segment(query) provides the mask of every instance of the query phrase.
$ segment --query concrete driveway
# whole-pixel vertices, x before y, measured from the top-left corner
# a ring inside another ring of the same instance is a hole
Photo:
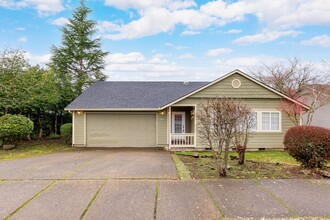
[[[169,153],[160,151],[109,150],[95,151],[64,153],[0,162],[0,218],[11,219],[165,219],[227,219],[294,218],[298,219],[309,218],[317,219],[330,218],[330,180],[233,180],[229,179],[213,180],[195,180],[185,181],[179,180],[173,163]]]
[[[158,150],[130,149],[110,149],[108,150],[88,150],[66,153],[60,153],[33,157],[10,161],[0,162],[0,179],[4,180],[9,179],[39,180],[44,179],[99,179],[103,180],[111,178],[112,179],[128,178],[133,179],[179,179],[171,157],[168,152]]]

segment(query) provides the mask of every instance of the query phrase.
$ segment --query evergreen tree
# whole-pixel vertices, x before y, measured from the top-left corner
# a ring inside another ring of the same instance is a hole
[[[106,79],[106,75],[101,72],[105,68],[104,59],[108,53],[101,50],[101,39],[99,38],[93,39],[93,35],[95,34],[96,30],[95,31],[96,22],[87,18],[91,11],[88,7],[85,6],[85,1],[81,0],[79,7],[74,10],[73,17],[69,19],[69,23],[62,28],[63,35],[62,38],[62,45],[58,47],[54,46],[52,48],[52,56],[50,66],[55,72],[60,80],[59,84],[60,86],[60,90],[66,94],[61,95],[66,98],[69,103],[76,96],[81,94],[85,88],[92,84],[93,82]]]

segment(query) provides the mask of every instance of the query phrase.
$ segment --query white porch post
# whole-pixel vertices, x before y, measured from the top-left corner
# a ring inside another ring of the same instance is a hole
[[[172,121],[171,116],[171,107],[170,105],[168,112],[168,123],[167,121],[168,127],[168,141],[169,151],[171,148],[171,125],[172,127],[171,123],[171,119]]]
[[[197,148],[197,116],[196,118],[197,110],[197,105],[195,105],[194,108],[194,148]]]

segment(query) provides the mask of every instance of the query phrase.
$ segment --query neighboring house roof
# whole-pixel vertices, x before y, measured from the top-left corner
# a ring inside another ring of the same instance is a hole
[[[251,80],[261,86],[269,90],[286,99],[296,103],[309,110],[308,106],[293,99],[260,82],[252,77],[238,70],[235,70],[211,82],[191,82],[187,83],[181,82],[124,82],[116,81],[96,82],[65,108],[67,110],[153,110],[164,109],[204,89],[209,87],[222,80],[236,73],[241,75]]]
[[[66,107],[66,110],[71,110],[102,109],[158,109],[179,98],[186,95],[208,83],[206,82],[191,82],[187,83],[181,82],[132,82],[110,81],[105,81],[103,82],[96,82]]]

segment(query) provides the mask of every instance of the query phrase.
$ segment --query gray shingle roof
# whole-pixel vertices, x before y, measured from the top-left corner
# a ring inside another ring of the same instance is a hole
[[[176,100],[182,97],[207,84],[209,82],[189,82],[188,86],[181,82],[123,82],[113,81],[107,82],[96,82],[66,107],[67,110],[82,109],[108,109],[106,108],[114,109],[137,108],[135,109],[144,108],[159,108]]]

